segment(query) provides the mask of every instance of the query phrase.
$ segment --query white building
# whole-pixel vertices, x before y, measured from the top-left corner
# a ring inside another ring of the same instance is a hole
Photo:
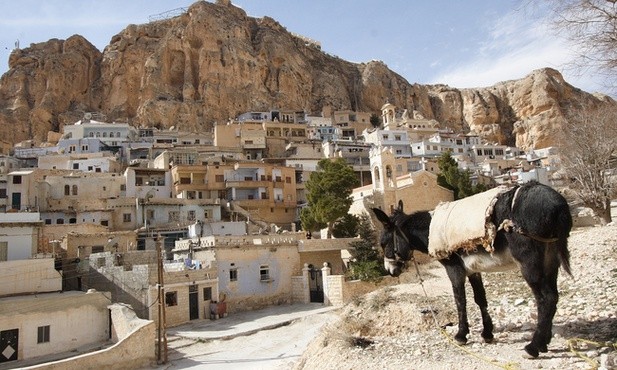
[[[375,130],[365,130],[363,133],[364,141],[377,147],[385,148],[386,147],[392,148],[393,153],[397,157],[405,157],[410,158],[412,154],[410,143],[407,130],[373,129]]]
[[[138,138],[138,131],[127,123],[108,123],[91,120],[81,120],[72,125],[64,126],[64,139],[73,139],[96,138],[107,145],[114,146],[119,146],[121,143],[129,141],[136,141]]]
[[[53,169],[76,170],[84,172],[100,172],[111,173],[109,172],[119,173],[122,168],[122,164],[118,162],[115,156],[108,152],[98,152],[100,153],[82,154],[53,154],[41,157],[38,158],[38,169]]]
[[[10,261],[28,259],[37,253],[37,248],[42,224],[39,213],[21,212],[16,213],[0,213],[0,261]]]
[[[3,283],[0,289],[0,363],[9,363],[13,366],[20,367],[19,361],[57,353],[69,352],[83,347],[105,344],[111,338],[110,327],[109,299],[101,292],[82,292],[74,291],[60,292],[62,285],[61,275],[54,269],[54,258],[46,258],[7,262],[0,262],[0,279]]]
[[[126,184],[126,196],[144,199],[147,198],[171,198],[172,189],[171,182],[171,175],[169,169],[142,168],[138,167],[128,167],[124,173]]]

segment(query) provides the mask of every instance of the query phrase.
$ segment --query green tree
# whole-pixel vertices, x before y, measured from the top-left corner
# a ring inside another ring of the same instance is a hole
[[[378,281],[385,273],[383,266],[382,259],[379,252],[375,248],[378,242],[376,234],[368,215],[362,214],[359,218],[358,230],[359,240],[352,242],[350,246],[350,253],[352,257],[350,268],[347,273],[348,277],[352,279],[358,279],[366,281]]]
[[[351,238],[356,237],[358,233],[359,219],[356,215],[347,214],[335,222],[333,226],[332,235],[336,238]]]
[[[319,227],[327,227],[328,230],[327,235],[330,239],[332,232],[333,224],[347,214],[352,202],[351,193],[353,188],[358,186],[359,182],[351,166],[347,164],[343,158],[332,159],[323,159],[318,162],[317,170],[312,173],[306,184],[308,206],[303,209],[301,213],[301,219],[304,230],[314,231]]]
[[[450,152],[446,151],[439,157],[437,162],[441,173],[438,175],[437,184],[453,191],[455,200],[464,198],[483,191],[487,188],[483,185],[473,186],[470,177],[470,172],[467,170],[459,170],[456,160],[452,157]]]
[[[381,124],[381,122],[380,117],[373,113],[370,117],[370,122],[373,128],[378,128]]]

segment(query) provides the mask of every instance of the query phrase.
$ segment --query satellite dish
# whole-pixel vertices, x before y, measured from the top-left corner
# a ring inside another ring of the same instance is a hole
[[[84,118],[89,120],[90,119],[92,118],[92,114],[88,112],[89,113],[85,113],[84,116]]]

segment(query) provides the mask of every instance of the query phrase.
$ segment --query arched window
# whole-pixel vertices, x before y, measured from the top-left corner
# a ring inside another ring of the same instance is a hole
[[[109,135],[110,138],[113,138],[114,137],[114,133],[112,132],[110,132]]]
[[[77,185],[73,185],[72,188],[72,195],[78,195],[78,189]]]
[[[107,132],[103,132],[102,136],[105,138],[106,136],[107,138]]]
[[[376,166],[374,170],[375,178],[376,181],[380,180],[379,168],[377,167]]]
[[[89,137],[94,137],[94,132],[90,132],[89,135]]]
[[[121,136],[120,132],[116,132],[116,136],[114,137],[120,138],[118,137],[122,137]]]
[[[65,185],[64,188],[64,195],[66,196],[70,195],[70,187],[69,185]]]
[[[100,137],[101,135],[101,133],[100,132],[96,132],[96,137]]]
[[[390,166],[386,166],[386,176],[389,180],[390,179],[392,178],[392,170]]]

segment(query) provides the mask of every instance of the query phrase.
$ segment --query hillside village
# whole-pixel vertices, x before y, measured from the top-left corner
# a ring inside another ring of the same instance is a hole
[[[308,233],[300,228],[299,213],[306,204],[305,184],[321,158],[344,158],[353,168],[362,186],[353,190],[352,214],[361,215],[374,206],[388,211],[402,204],[406,212],[433,208],[440,202],[453,200],[453,192],[437,185],[437,157],[449,150],[461,169],[470,169],[473,181],[491,186],[536,181],[554,186],[560,186],[559,162],[555,147],[525,152],[513,147],[484,141],[475,133],[455,132],[436,121],[386,103],[378,114],[325,108],[320,116],[312,116],[301,110],[276,110],[244,113],[206,132],[196,133],[133,126],[129,123],[107,122],[103,114],[85,113],[80,121],[64,126],[61,134],[50,132],[46,143],[28,141],[2,148],[0,172],[0,276],[5,283],[0,290],[0,330],[2,338],[1,361],[13,364],[54,353],[88,348],[99,349],[89,362],[100,365],[113,360],[125,345],[135,347],[125,364],[140,366],[153,360],[155,339],[167,327],[280,304],[318,302],[335,305],[347,302],[360,288],[345,281],[351,239],[325,239],[325,233]],[[380,119],[371,125],[371,115]]]

